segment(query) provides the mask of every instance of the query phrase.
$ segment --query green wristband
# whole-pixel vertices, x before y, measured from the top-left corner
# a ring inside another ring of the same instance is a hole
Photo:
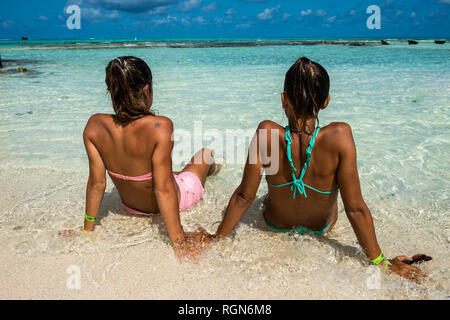
[[[85,220],[92,222],[95,222],[97,219],[97,217],[91,217],[86,214],[85,215]]]
[[[379,265],[382,261],[386,260],[386,259],[383,253],[381,253],[376,259],[372,260],[372,263],[376,264],[374,265]]]

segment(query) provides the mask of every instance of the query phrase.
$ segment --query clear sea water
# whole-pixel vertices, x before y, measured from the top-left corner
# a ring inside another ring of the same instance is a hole
[[[108,61],[118,56],[133,55],[144,59],[152,68],[154,79],[154,109],[173,120],[176,128],[194,132],[194,121],[202,121],[203,130],[254,129],[261,120],[270,119],[286,125],[280,101],[285,72],[298,57],[305,56],[322,64],[330,73],[332,102],[320,115],[320,125],[343,120],[352,126],[358,151],[358,163],[363,195],[374,217],[378,240],[384,252],[389,256],[425,253],[435,258],[421,267],[430,275],[424,283],[418,285],[382,274],[378,290],[367,285],[371,269],[358,245],[341,203],[337,226],[327,237],[305,236],[295,238],[269,231],[261,216],[261,200],[268,188],[262,183],[256,201],[230,239],[213,246],[202,255],[200,266],[185,265],[185,276],[213,283],[217,278],[225,279],[237,296],[262,299],[279,294],[279,298],[393,298],[446,299],[449,295],[450,282],[448,275],[449,260],[450,120],[450,47],[425,40],[413,47],[404,41],[393,41],[390,47],[367,41],[368,46],[351,46],[342,44],[319,44],[315,45],[258,41],[246,45],[220,47],[206,41],[200,46],[185,42],[113,42],[105,41],[85,41],[28,43],[0,42],[0,53],[4,66],[0,73],[0,243],[8,249],[23,255],[57,255],[72,252],[87,254],[122,251],[136,244],[147,244],[155,258],[155,267],[172,252],[160,219],[145,219],[128,216],[122,208],[116,191],[109,180],[103,205],[95,244],[82,238],[60,239],[56,235],[59,230],[81,226],[85,198],[84,194],[88,173],[87,160],[82,141],[82,130],[92,113],[112,113],[112,108],[104,81],[104,71]],[[226,165],[219,175],[207,182],[204,200],[181,217],[186,230],[202,226],[214,233],[229,198],[240,181],[244,162]],[[188,159],[176,159],[176,170]],[[26,73],[17,72],[18,67],[28,68]],[[240,141],[243,147],[249,141]]]

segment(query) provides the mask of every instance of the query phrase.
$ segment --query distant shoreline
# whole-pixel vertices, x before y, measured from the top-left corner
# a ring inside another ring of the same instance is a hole
[[[140,42],[144,41],[155,42],[173,42],[194,41],[192,42],[203,41],[213,42],[218,41],[379,41],[383,40],[392,41],[402,41],[413,40],[424,41],[445,40],[450,41],[450,38],[438,37],[407,37],[397,38],[381,37],[367,38],[353,37],[331,38],[310,38],[294,37],[262,38],[249,37],[223,38],[137,38],[134,37],[130,38],[92,38],[40,38],[25,40],[21,40],[20,38],[10,39],[8,38],[0,39],[0,42],[4,41],[17,42],[58,42],[62,41],[75,42],[95,42],[100,41],[123,42],[135,41]]]
[[[207,48],[258,47],[267,46],[326,45],[357,46],[375,46],[382,45],[382,40],[386,41],[393,44],[407,44],[409,39],[254,39],[236,38],[234,39],[135,39],[82,39],[60,40],[13,40],[15,41],[0,40],[0,48],[5,50],[10,48],[51,49],[56,49],[60,48],[69,49],[92,49],[133,48]],[[432,43],[437,39],[416,39],[417,42]]]

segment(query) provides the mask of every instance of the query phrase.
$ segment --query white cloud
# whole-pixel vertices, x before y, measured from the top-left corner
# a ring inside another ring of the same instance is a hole
[[[177,17],[171,16],[169,15],[165,18],[154,20],[151,22],[154,24],[152,25],[156,27],[160,25],[165,25],[170,24],[178,21]]]
[[[231,8],[226,11],[226,15],[233,16],[231,15],[236,15],[237,13],[237,11],[233,8]]]
[[[328,13],[326,11],[322,9],[319,9],[314,13],[318,16],[324,16]]]
[[[81,11],[82,17],[87,19],[91,21],[92,22],[99,22],[102,20],[107,19],[111,19],[111,20],[115,19],[120,18],[120,14],[117,10],[109,11],[107,10],[105,11],[99,8],[98,9],[90,8],[81,8]]]
[[[356,15],[356,10],[352,10],[348,13],[352,16]]]
[[[192,18],[188,16],[187,17],[183,17],[181,20],[181,24],[185,26],[189,26],[195,23],[198,24],[205,24],[207,23],[205,19],[201,16],[193,18]]]
[[[334,16],[330,17],[326,20],[328,24],[329,23],[332,23],[336,20],[337,16]]]
[[[148,15],[157,15],[168,14],[169,12],[170,6],[162,6],[160,7],[159,7],[152,9],[147,12]]]
[[[202,2],[202,0],[187,0],[189,1],[181,2],[178,6],[178,10],[184,12],[189,12],[194,10],[198,7],[199,7]]]
[[[285,13],[284,12],[282,19],[283,22],[287,21],[291,16],[291,14]]]
[[[48,19],[48,17],[41,15],[39,15],[38,19],[42,21],[47,21]]]
[[[312,12],[312,10],[310,9],[306,10],[307,11],[303,10],[301,12],[301,16],[307,16],[311,14]]]
[[[267,8],[261,13],[257,15],[257,18],[261,20],[269,20],[273,19],[274,14],[279,11],[278,10],[282,7],[279,4],[278,6],[271,8]]]
[[[82,17],[88,19],[88,20],[92,20],[99,19],[102,15],[102,14],[100,9],[88,8],[81,8],[81,13]]]
[[[214,2],[209,5],[204,6],[201,10],[204,12],[214,12],[219,10],[219,8],[216,3],[217,2]]]
[[[415,18],[416,17],[416,13],[415,12],[411,12],[411,18]]]
[[[201,16],[198,17],[194,18],[191,20],[197,23],[202,24],[206,23],[205,22],[205,19]]]

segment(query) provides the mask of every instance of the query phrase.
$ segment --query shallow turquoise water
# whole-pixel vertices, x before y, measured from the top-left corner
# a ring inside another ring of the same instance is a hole
[[[400,42],[390,46],[355,47],[338,45],[306,45],[223,48],[112,47],[108,48],[66,50],[62,45],[40,46],[25,48],[0,45],[0,51],[5,67],[0,76],[0,166],[3,196],[8,197],[0,209],[0,222],[4,240],[13,249],[26,252],[67,252],[83,243],[57,244],[51,235],[57,227],[72,227],[79,222],[79,214],[83,209],[84,186],[87,172],[87,162],[82,142],[82,129],[92,113],[111,113],[112,109],[104,82],[104,70],[109,60],[121,55],[135,55],[145,60],[152,68],[154,79],[154,109],[173,120],[176,128],[194,132],[194,121],[202,121],[203,130],[255,129],[260,121],[270,119],[286,125],[279,99],[285,72],[298,57],[305,56],[322,64],[330,73],[332,102],[319,116],[321,125],[336,121],[348,122],[352,127],[358,151],[358,164],[364,196],[377,222],[378,239],[390,254],[412,254],[420,250],[435,256],[435,262],[428,267],[438,285],[429,284],[429,290],[437,290],[437,296],[445,296],[449,289],[447,272],[449,246],[450,134],[450,50],[448,45],[437,45],[427,42],[412,47]],[[227,200],[238,183],[242,172],[243,162],[226,165],[219,178],[208,183],[204,204],[193,210],[194,218],[185,223],[192,226],[203,225],[213,231]],[[149,236],[148,225],[141,222],[114,223],[115,214],[122,212],[113,191],[109,202],[113,209],[108,218],[114,230],[123,230],[123,235],[103,243],[110,250],[119,243],[137,241]],[[341,208],[342,217],[333,236],[356,247],[355,238]],[[238,238],[249,225],[261,223],[256,207],[247,224],[243,223],[237,233]],[[280,236],[265,245],[278,250],[289,240]],[[66,212],[56,225],[44,222],[60,215],[62,211]],[[264,242],[268,239],[264,232],[258,230],[254,236]],[[30,70],[26,73],[14,72],[19,65]],[[310,252],[328,255],[312,245]],[[255,254],[251,263],[259,262],[263,254]],[[17,230],[18,216],[26,220]],[[185,159],[177,158],[176,166],[180,167]],[[246,252],[250,245],[244,245],[238,252]],[[428,292],[417,297],[429,297],[434,295]],[[266,186],[262,185],[259,194],[263,195]],[[195,212],[201,212],[201,217],[195,218]],[[134,239],[128,232],[133,229]],[[205,217],[204,211],[212,213]]]
[[[418,196],[441,190],[443,186],[449,187],[449,107],[450,51],[447,45],[424,44],[417,47],[399,45],[387,47],[300,46],[231,48],[169,49],[171,48],[141,49],[60,50],[6,50],[1,53],[4,59],[28,59],[36,63],[23,64],[31,71],[25,74],[2,74],[0,78],[1,97],[0,138],[3,142],[0,159],[3,164],[12,163],[28,166],[32,165],[82,169],[86,160],[80,135],[89,116],[97,112],[112,112],[104,81],[104,68],[108,61],[117,56],[136,55],[148,62],[154,73],[155,98],[154,109],[174,120],[175,127],[193,132],[194,121],[202,120],[203,129],[255,128],[261,120],[271,119],[285,124],[279,96],[282,89],[284,73],[296,58],[304,55],[324,65],[330,73],[332,101],[328,109],[320,114],[321,125],[334,121],[345,121],[352,125],[358,148],[361,175],[379,173],[383,178],[380,187],[389,186],[416,192]]]

